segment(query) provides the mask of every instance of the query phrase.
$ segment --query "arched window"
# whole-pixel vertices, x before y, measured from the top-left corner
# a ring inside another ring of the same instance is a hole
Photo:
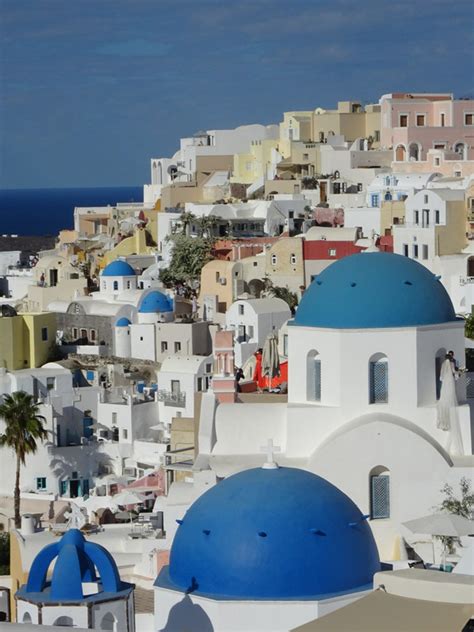
[[[271,257],[271,261],[272,265],[276,265],[277,263],[277,256],[274,254],[272,254]]]
[[[387,358],[383,353],[379,353],[372,356],[369,361],[369,404],[388,403],[388,363]]]
[[[116,291],[118,290],[118,281],[114,281],[113,284],[113,290]]]
[[[109,612],[102,618],[100,630],[114,631],[115,632],[117,629],[117,620],[113,614]]]
[[[370,520],[381,519],[386,519],[390,517],[390,471],[384,466],[376,466],[369,472],[370,498]]]
[[[32,618],[30,614],[31,613],[26,612],[23,616],[22,623],[32,623]]]
[[[441,388],[441,379],[440,381],[441,368],[447,352],[445,348],[441,348],[436,352],[435,363],[435,369],[436,399],[438,400],[440,396]]]
[[[321,401],[321,361],[318,352],[313,350],[308,353],[307,360],[307,400],[317,402]]]
[[[385,201],[390,201],[392,200],[392,196],[390,192],[386,192],[384,198]]]

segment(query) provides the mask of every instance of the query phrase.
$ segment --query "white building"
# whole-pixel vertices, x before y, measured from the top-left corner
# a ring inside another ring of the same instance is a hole
[[[234,330],[234,345],[236,364],[241,367],[249,357],[253,353],[259,348],[263,348],[265,341],[270,334],[278,335],[279,328],[291,317],[291,312],[286,302],[278,298],[262,298],[260,299],[239,299],[230,306],[226,313],[226,329]]]
[[[208,391],[213,371],[213,356],[194,356],[168,356],[163,362],[157,374],[158,385],[159,415],[160,422],[169,428],[173,417],[195,417],[195,393]]]
[[[207,456],[211,469],[220,478],[261,463],[261,447],[271,437],[280,448],[279,463],[297,466],[322,475],[349,495],[369,518],[382,558],[391,560],[394,544],[401,533],[401,522],[428,513],[441,499],[440,490],[445,483],[457,484],[461,477],[469,474],[468,463],[472,463],[471,420],[463,376],[456,383],[458,402],[447,430],[439,423],[437,402],[440,395],[440,368],[448,350],[453,350],[459,364],[464,364],[464,322],[457,319],[449,297],[442,285],[426,268],[408,258],[382,252],[369,252],[341,259],[319,274],[303,297],[294,319],[288,328],[288,403],[237,403],[217,406],[214,418],[202,417],[199,424],[217,437]]]

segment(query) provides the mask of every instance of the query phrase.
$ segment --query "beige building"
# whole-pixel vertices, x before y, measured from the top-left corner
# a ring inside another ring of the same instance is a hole
[[[312,140],[321,142],[325,142],[330,135],[342,135],[347,142],[352,142],[358,138],[367,138],[372,140],[372,147],[377,148],[380,146],[380,131],[381,127],[380,112],[380,105],[376,104],[372,104],[368,105],[364,108],[360,103],[349,101],[340,101],[336,110],[326,110],[318,107],[312,114]]]
[[[196,171],[193,178],[190,182],[176,182],[162,187],[161,192],[161,209],[166,210],[167,208],[184,207],[186,202],[201,202],[205,201],[203,187],[205,183],[213,172],[220,171],[232,172],[234,160],[234,155],[211,155],[209,156],[196,156]]]
[[[40,258],[34,269],[34,285],[29,286],[27,300],[27,309],[31,312],[41,312],[46,311],[50,302],[61,300],[71,300],[76,296],[84,296],[87,292],[87,280],[79,268],[70,264],[66,258],[58,255],[50,255]]]
[[[209,321],[213,321],[219,323],[224,322],[225,313],[229,307],[245,289],[243,274],[243,267],[241,262],[237,262],[220,260],[213,260],[204,265],[201,272],[201,280],[199,300],[200,308],[203,319]]]

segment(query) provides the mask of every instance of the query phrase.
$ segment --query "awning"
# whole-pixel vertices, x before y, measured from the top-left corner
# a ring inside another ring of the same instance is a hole
[[[470,604],[460,604],[444,603],[406,598],[386,593],[382,590],[377,590],[345,607],[341,608],[330,614],[293,629],[291,632],[460,632],[474,614],[474,606]]]

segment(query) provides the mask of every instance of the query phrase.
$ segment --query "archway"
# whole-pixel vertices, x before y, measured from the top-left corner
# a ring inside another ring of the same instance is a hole
[[[109,612],[102,618],[100,629],[115,632],[117,629],[117,620],[113,614]]]
[[[411,143],[409,147],[409,157],[410,161],[419,161],[420,159],[421,150],[419,145],[417,144],[419,143]]]
[[[73,627],[74,623],[72,617],[66,616],[61,616],[54,621],[53,625],[60,627]]]
[[[453,148],[455,153],[460,155],[464,161],[466,158],[465,154],[466,150],[466,146],[465,143],[461,142],[456,142]]]
[[[32,623],[32,618],[29,612],[25,612],[22,619],[22,623]]]

